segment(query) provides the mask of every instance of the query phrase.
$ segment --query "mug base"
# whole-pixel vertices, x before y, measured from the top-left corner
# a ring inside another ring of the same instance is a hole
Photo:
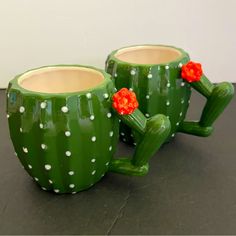
[[[73,189],[72,187],[71,191],[65,191],[58,188],[53,188],[53,186],[49,188],[45,187],[39,184],[41,183],[37,182],[34,179],[33,181],[37,186],[38,187],[42,189],[42,190],[46,192],[55,194],[59,195],[66,194],[75,194],[80,192],[85,191],[91,188],[92,187],[102,179],[105,175],[104,174],[101,178],[88,185],[81,188],[77,188]]]

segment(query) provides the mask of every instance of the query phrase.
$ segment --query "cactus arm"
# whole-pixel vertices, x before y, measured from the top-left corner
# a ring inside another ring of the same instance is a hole
[[[123,122],[131,128],[140,133],[140,134],[144,134],[145,133],[147,120],[145,116],[143,114],[139,109],[136,109],[132,114],[128,115],[120,115],[117,113],[116,113]]]
[[[206,97],[207,101],[203,110],[201,117],[199,121],[184,121],[181,125],[178,131],[179,132],[187,133],[205,137],[210,135],[213,130],[212,126],[215,121],[224,110],[231,100],[234,94],[234,88],[232,84],[228,82],[223,82],[215,85],[210,82],[204,74],[200,81],[192,83],[191,82],[191,86],[201,94]]]
[[[190,83],[191,86],[197,91],[204,96],[204,97],[209,98],[214,88],[214,86],[208,79],[204,74],[201,78],[201,80],[197,82]]]
[[[169,134],[171,126],[169,120],[166,116],[159,114],[148,119],[146,127],[146,130],[137,146],[136,147],[134,155],[132,161],[133,165],[138,166],[142,166],[146,164],[150,158],[151,158],[164,142]]]
[[[140,138],[135,149],[134,155],[131,160],[126,158],[122,159],[116,159],[111,162],[109,169],[110,171],[129,175],[135,175],[139,176],[144,175],[148,172],[148,162],[150,159],[165,141],[169,134],[171,127],[169,119],[166,116],[158,114],[148,119],[137,109],[130,115],[118,115],[123,122],[140,134]]]

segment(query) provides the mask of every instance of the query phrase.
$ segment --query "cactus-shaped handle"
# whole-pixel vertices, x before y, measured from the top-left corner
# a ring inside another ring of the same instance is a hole
[[[111,162],[109,170],[114,172],[131,175],[139,175],[137,176],[145,175],[148,171],[148,162],[149,160],[165,141],[169,134],[171,127],[169,119],[166,116],[159,114],[147,119],[139,109],[137,109],[138,105],[135,94],[127,89],[123,88],[117,93],[113,97],[113,106],[114,110],[121,120],[127,125],[132,128],[133,132],[136,137],[137,142],[133,157],[132,159],[125,158],[119,159],[115,159]]]
[[[201,117],[199,121],[184,121],[180,126],[178,131],[181,132],[205,137],[210,135],[213,130],[212,126],[215,121],[224,110],[231,100],[234,94],[234,88],[232,84],[228,82],[223,82],[216,85],[212,84],[203,73],[200,63],[195,63],[190,61],[182,67],[181,75],[183,79],[187,80],[194,89],[195,89],[205,97],[206,97],[207,101],[203,110]]]

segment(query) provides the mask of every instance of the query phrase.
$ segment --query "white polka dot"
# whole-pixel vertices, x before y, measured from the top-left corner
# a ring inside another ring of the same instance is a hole
[[[179,126],[179,122],[178,123],[177,121],[176,126]]]
[[[109,149],[109,151],[112,151],[112,146],[110,146]]]
[[[9,116],[11,115],[7,114],[7,118],[11,117]]]
[[[181,99],[181,104],[183,104],[184,103],[184,99]]]
[[[91,115],[90,118],[90,120],[94,120],[95,116],[93,115]]]
[[[47,105],[47,103],[45,102],[41,102],[40,107],[43,109],[45,109]]]
[[[54,189],[55,194],[56,193],[59,193],[61,191],[58,189]]]
[[[134,146],[138,145],[136,144],[138,143],[133,143]]]
[[[28,153],[28,149],[25,147],[23,147],[23,152]]]
[[[44,166],[46,170],[50,170],[51,169],[51,165],[47,164]]]
[[[70,135],[71,137],[71,132],[69,131],[65,131],[65,136],[69,137]]]
[[[67,106],[63,106],[61,109],[61,110],[63,113],[67,113],[69,110]]]
[[[40,122],[39,126],[42,130],[44,127],[45,126],[41,123]]]
[[[30,169],[32,169],[32,165],[29,164],[28,167]]]
[[[72,192],[71,193],[71,194],[75,194],[78,193],[74,191]]]
[[[91,175],[92,174],[93,175],[95,175],[96,171],[97,170],[92,171]]]
[[[126,140],[127,139],[123,138],[123,141],[126,142]]]
[[[180,68],[184,65],[182,63],[179,63],[178,67]]]
[[[132,133],[129,135],[132,137],[134,137]]]
[[[92,163],[96,162],[96,159],[94,158],[92,159],[91,160]]]
[[[41,144],[41,148],[44,149],[48,148],[47,147],[45,144]]]
[[[135,75],[136,73],[136,71],[135,70],[131,70],[130,73],[131,75]]]
[[[25,112],[25,108],[22,106],[21,105],[19,109],[20,113],[21,113]]]
[[[181,111],[179,115],[182,116],[182,112]]]
[[[120,118],[119,120],[119,124],[121,122]]]
[[[108,166],[109,165],[109,161],[108,163],[107,161],[105,165]]]
[[[165,69],[167,69],[168,71],[169,67],[168,64],[167,66],[166,64]]]
[[[90,94],[92,93],[87,93],[86,96],[89,100],[90,99],[92,95]]]
[[[76,186],[73,184],[69,184],[69,188],[74,188]]]
[[[150,116],[147,112],[145,115],[146,117],[150,117]]]
[[[130,91],[133,91],[133,88],[129,88]]]
[[[167,86],[168,87],[172,86],[171,85],[168,81]]]
[[[20,132],[23,132],[23,130],[24,129],[20,128]]]
[[[103,96],[106,100],[109,96],[107,93],[104,93]]]
[[[39,180],[36,176],[34,179],[37,183]]]
[[[166,105],[169,106],[170,104],[169,100],[168,102],[167,100]]]
[[[111,113],[107,113],[107,117],[109,118],[113,115]]]
[[[183,82],[181,82],[181,87],[184,87],[185,85],[185,83]]]
[[[146,95],[146,99],[149,99],[151,97],[148,95]]]
[[[42,189],[42,190],[46,191],[47,189],[45,187],[41,187]]]
[[[51,184],[53,184],[53,181],[49,179],[48,182]]]
[[[93,136],[91,139],[92,142],[95,142],[96,140],[96,136]]]
[[[171,136],[172,137],[176,136],[175,135],[174,132]]]
[[[68,174],[70,175],[74,175],[74,171],[69,171]]]
[[[113,131],[110,131],[109,134],[110,137],[114,136],[113,135]]]
[[[71,152],[70,151],[66,151],[65,154],[65,155],[69,157],[70,155],[71,157]]]
[[[122,131],[120,134],[121,136],[125,136],[125,135]]]
[[[114,77],[117,77],[117,73],[116,74],[115,72]]]
[[[147,77],[150,79],[153,77],[151,73],[149,73]]]

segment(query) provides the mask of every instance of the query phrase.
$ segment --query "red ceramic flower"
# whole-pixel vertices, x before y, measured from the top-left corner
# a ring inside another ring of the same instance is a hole
[[[113,98],[113,103],[112,105],[116,110],[119,114],[124,115],[132,114],[134,111],[138,106],[139,105],[134,92],[130,91],[126,88],[123,88],[113,95],[112,100]]]
[[[197,63],[190,61],[188,63],[182,66],[181,77],[191,83],[192,82],[196,82],[200,80],[203,73],[202,68],[200,63]]]

